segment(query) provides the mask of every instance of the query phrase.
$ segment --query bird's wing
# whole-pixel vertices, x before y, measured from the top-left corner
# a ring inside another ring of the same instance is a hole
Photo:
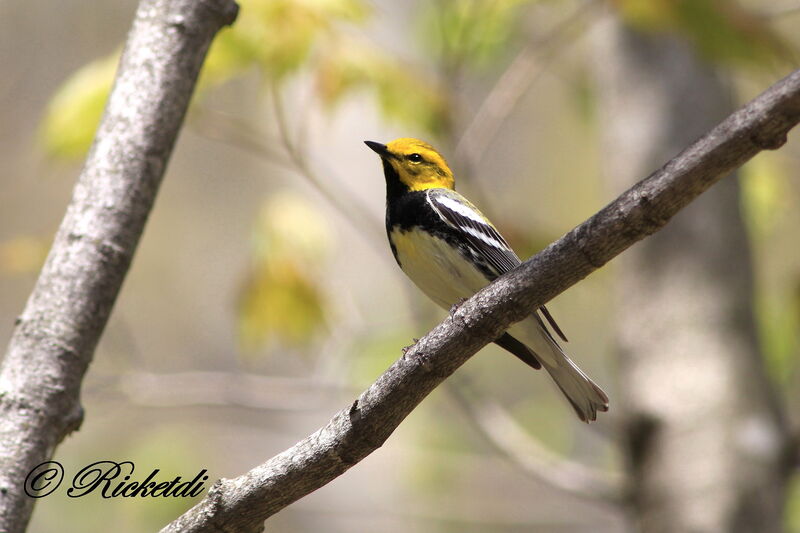
[[[427,196],[428,201],[434,210],[446,224],[458,232],[465,242],[469,244],[473,251],[487,262],[496,273],[493,279],[517,267],[521,261],[502,236],[486,217],[473,205],[461,195],[454,191],[443,189],[429,189]],[[567,339],[545,306],[541,306],[540,310],[547,321],[560,338],[566,342]],[[542,322],[543,329],[551,336],[549,331]],[[537,315],[537,320],[542,321]]]
[[[489,263],[498,276],[513,269],[520,264],[520,260],[496,229],[480,211],[467,200],[454,191],[442,189],[429,189],[427,197],[430,204],[444,222],[459,233],[461,238],[472,247],[477,254]]]

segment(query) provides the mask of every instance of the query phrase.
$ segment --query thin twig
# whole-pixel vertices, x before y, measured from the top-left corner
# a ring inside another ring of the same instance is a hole
[[[326,170],[327,180],[321,180],[308,163],[306,154],[291,140],[290,132],[283,105],[272,89],[273,105],[279,132],[278,140],[281,150],[276,150],[272,143],[266,143],[262,140],[270,136],[259,131],[250,123],[216,110],[203,109],[189,121],[196,132],[203,136],[247,151],[268,162],[297,173],[302,177],[342,216],[378,251],[384,250],[380,245],[385,238],[381,231],[382,223],[362,204],[353,195],[345,194],[344,181],[331,170]],[[205,120],[209,116],[213,120]]]
[[[463,391],[464,383],[462,379],[458,384],[451,384],[447,389],[458,403],[478,431],[501,453],[526,473],[554,488],[584,499],[616,505],[620,505],[625,501],[623,486],[624,478],[621,474],[594,469],[549,451],[522,427],[496,402],[484,396],[476,400],[474,389],[468,395]]]
[[[571,14],[557,25],[542,38],[529,43],[521,50],[500,77],[482,103],[456,145],[454,160],[459,162],[466,169],[474,168],[505,121],[527,90],[569,41],[582,34],[576,30],[593,13],[600,3],[595,0],[590,0],[583,3]]]
[[[306,179],[320,194],[358,229],[369,235],[371,244],[376,245],[384,240],[379,221],[372,223],[368,222],[375,219],[374,215],[352,195],[344,194],[345,190],[341,180],[329,180],[337,185],[337,190],[329,189],[312,169],[308,163],[308,158],[303,147],[294,145],[285,114],[285,110],[278,87],[273,86],[270,91],[272,98],[273,108],[280,139],[287,153],[294,164],[296,171]]]
[[[139,372],[121,376],[117,386],[134,403],[150,406],[223,406],[285,411],[305,411],[322,408],[343,392],[351,392],[352,388],[335,383],[312,379],[276,377],[237,372],[194,371],[166,374]]]
[[[204,107],[200,104],[194,104],[193,111],[189,116],[188,124],[194,132],[208,139],[221,142],[244,150],[262,158],[269,162],[290,170],[294,168],[293,163],[282,150],[276,150],[272,144],[263,142],[266,137],[262,132],[256,130],[251,123],[225,112],[214,109]]]

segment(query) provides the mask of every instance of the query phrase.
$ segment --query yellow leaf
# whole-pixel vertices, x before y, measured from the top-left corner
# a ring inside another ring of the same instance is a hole
[[[307,345],[314,338],[314,334],[324,325],[325,319],[322,294],[316,282],[301,271],[291,258],[263,262],[247,281],[239,305],[239,337],[244,350],[252,350],[271,341],[276,341],[295,346]]]
[[[321,281],[327,279],[324,258],[333,241],[333,236],[317,210],[304,197],[288,192],[280,192],[273,195],[265,204],[258,217],[254,241],[254,264],[244,283],[239,299],[238,310],[239,337],[244,349],[249,350],[274,342],[300,347],[308,344],[325,325],[325,299]]]
[[[87,64],[69,77],[58,90],[49,105],[41,127],[41,139],[47,151],[56,157],[69,158],[81,158],[90,146],[104,109],[113,81],[120,54],[116,52]]]

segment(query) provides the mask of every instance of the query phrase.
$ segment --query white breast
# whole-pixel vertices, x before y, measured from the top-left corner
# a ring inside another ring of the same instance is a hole
[[[448,309],[454,304],[471,296],[489,283],[483,274],[443,240],[421,231],[413,230],[404,232],[397,231],[393,232],[393,241],[395,245],[398,260],[404,272],[426,295],[443,308]]]

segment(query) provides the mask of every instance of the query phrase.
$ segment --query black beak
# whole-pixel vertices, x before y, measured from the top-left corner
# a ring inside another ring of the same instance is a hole
[[[391,157],[391,155],[388,150],[386,145],[377,142],[369,141],[363,141],[368,147],[379,155],[383,158]]]

